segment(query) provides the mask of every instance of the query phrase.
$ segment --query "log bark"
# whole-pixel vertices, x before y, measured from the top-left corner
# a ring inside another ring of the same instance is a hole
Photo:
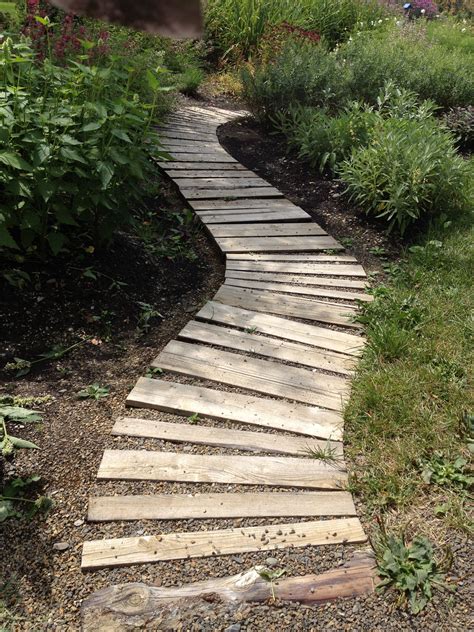
[[[270,582],[262,578],[259,572],[263,567],[256,567],[231,577],[213,579],[172,588],[153,587],[139,582],[107,587],[92,594],[82,605],[83,632],[120,632],[149,624],[151,629],[170,630],[191,615],[204,615],[217,610],[230,612],[244,602],[263,602],[272,599],[272,586]],[[338,599],[367,595],[374,591],[376,580],[375,566],[373,556],[366,552],[359,552],[347,565],[316,575],[306,575],[279,579],[272,584],[275,598],[282,601],[294,601],[307,604],[316,604]]]

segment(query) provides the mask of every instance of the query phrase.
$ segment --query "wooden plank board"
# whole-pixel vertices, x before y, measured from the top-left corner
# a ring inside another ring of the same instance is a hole
[[[213,493],[189,495],[168,494],[125,496],[112,496],[90,497],[88,509],[87,521],[144,520],[173,520],[259,517],[356,516],[356,510],[350,493],[339,491],[326,491],[322,492],[269,492],[247,493]]]
[[[249,527],[229,529],[110,539],[84,542],[81,565],[82,569],[87,569],[155,562],[173,559],[183,559],[219,555],[240,554],[252,551],[270,551],[292,547],[298,547],[347,543],[359,543],[367,540],[358,518],[344,518],[340,519]]]
[[[183,143],[170,143],[162,142],[162,146],[167,152],[171,154],[175,152],[195,153],[197,154],[228,155],[222,147],[217,142],[213,143],[207,143],[198,141],[194,143],[183,141]]]
[[[256,252],[303,251],[334,250],[343,248],[335,239],[329,236],[308,236],[306,237],[283,237],[227,238],[220,238],[216,239],[220,248],[224,252]]]
[[[277,261],[300,262],[330,262],[357,263],[357,259],[349,255],[336,254],[312,254],[302,253],[280,254],[272,254],[247,253],[233,254],[231,253],[226,256],[228,261],[234,260],[243,261]]]
[[[210,133],[194,131],[174,131],[170,129],[159,131],[159,138],[164,140],[167,142],[178,140],[183,140],[209,142],[216,142],[216,137],[214,133]]]
[[[207,214],[199,217],[205,225],[221,224],[224,220],[227,224],[244,222],[247,223],[253,222],[255,223],[273,221],[293,221],[310,220],[309,216],[303,211],[297,210],[277,211],[270,212],[263,215],[257,212],[256,213],[226,214],[225,219],[221,215]]]
[[[248,208],[256,209],[257,208],[270,208],[274,210],[279,206],[301,208],[293,204],[289,200],[285,198],[277,200],[259,199],[244,199],[246,198],[238,200],[234,199],[210,200],[202,200],[190,201],[191,207],[195,210],[208,210],[219,209],[223,210],[227,209]]]
[[[365,272],[361,265],[339,264],[320,264],[312,262],[300,262],[294,263],[290,262],[268,261],[239,261],[229,260],[227,263],[227,270],[241,271],[281,273],[295,273],[299,274],[336,276],[353,277],[366,277]]]
[[[179,339],[210,344],[248,352],[305,366],[330,371],[344,375],[351,375],[355,367],[355,358],[330,351],[322,352],[310,346],[283,340],[277,340],[253,333],[243,332],[239,330],[214,325],[205,322],[191,321],[179,332]]]
[[[241,170],[209,169],[191,169],[167,169],[167,174],[172,178],[224,178],[237,180],[241,178],[249,178],[256,177],[253,172],[244,168]]]
[[[271,185],[258,177],[238,178],[232,178],[228,179],[223,177],[209,178],[175,178],[172,180],[181,188],[206,189],[226,189],[240,188],[270,187]]]
[[[197,378],[222,383],[260,393],[278,396],[299,402],[325,407],[331,410],[341,411],[343,404],[349,393],[349,388],[346,379],[313,372],[308,370],[210,348],[204,346],[176,341],[170,341],[152,362],[152,366],[161,368],[172,372]]]
[[[127,398],[126,404],[130,406],[150,408],[187,416],[197,413],[200,416],[205,418],[220,419],[301,434],[306,436],[337,440],[342,440],[342,417],[337,413],[299,404],[235,393],[216,390],[199,386],[170,382],[156,379],[140,378]]]
[[[306,223],[291,224],[277,223],[279,224],[268,223],[260,224],[256,226],[243,223],[235,226],[230,226],[223,224],[213,226],[211,230],[212,235],[219,238],[224,237],[241,237],[284,236],[319,236],[328,234],[317,224],[310,222]]]
[[[232,198],[266,197],[271,198],[278,197],[283,198],[283,195],[276,189],[270,186],[254,186],[256,187],[242,188],[234,188],[230,190],[226,189],[201,189],[180,187],[181,192],[187,200],[210,199],[221,198],[225,199]]]
[[[336,278],[313,275],[286,274],[278,273],[274,274],[266,272],[261,273],[242,271],[230,270],[226,270],[226,279],[244,279],[254,281],[258,281],[295,284],[299,286],[315,286],[336,287],[354,289],[364,289],[368,287],[367,282],[355,279],[348,279],[340,277]]]
[[[261,333],[288,340],[299,342],[317,347],[355,356],[360,355],[364,343],[364,339],[355,335],[322,327],[298,322],[275,316],[216,302],[210,301],[197,313],[196,318],[203,320],[246,329],[254,329]]]
[[[288,212],[297,212],[304,213],[309,220],[310,216],[300,209],[290,204],[286,206],[281,205],[275,208],[267,207],[269,208],[258,208],[238,209],[240,208],[232,209],[217,209],[197,210],[193,211],[200,217],[204,217],[213,215],[222,217],[221,222],[227,222],[227,216],[232,215],[257,214],[264,218],[270,213],[287,211]]]
[[[315,286],[287,284],[277,282],[273,282],[253,280],[235,279],[230,277],[226,277],[226,285],[244,288],[257,289],[277,292],[285,294],[298,294],[326,298],[341,299],[345,301],[362,301],[369,302],[373,300],[373,297],[364,293],[358,293],[341,290],[323,288],[319,288]]]
[[[173,169],[177,167],[173,161],[177,163],[181,162],[192,163],[204,163],[207,165],[210,163],[236,163],[236,160],[224,152],[222,153],[203,153],[181,152],[174,151],[169,153],[171,154],[173,160],[171,160],[166,163],[168,165],[173,165]]]
[[[246,171],[245,167],[239,163],[227,162],[219,163],[219,161],[209,162],[204,161],[200,163],[193,161],[158,161],[157,164],[168,172],[170,170],[181,170],[185,171],[190,169],[195,170],[211,170],[215,169],[219,171],[225,170],[226,171]]]
[[[360,328],[359,324],[353,322],[352,318],[357,311],[350,306],[326,303],[311,299],[293,296],[287,296],[283,301],[281,296],[274,293],[222,285],[214,297],[214,301],[247,309],[294,318],[356,328]]]
[[[291,457],[206,454],[197,454],[139,450],[105,450],[100,465],[97,477],[100,480],[145,480],[202,483],[215,483],[249,485],[266,485],[284,487],[296,487],[320,489],[341,490],[347,483],[347,475],[338,465],[331,465],[317,460]]]
[[[343,459],[342,443],[338,442],[313,439],[260,432],[245,431],[186,423],[180,423],[162,422],[155,420],[127,417],[117,419],[112,430],[112,435],[125,435],[139,437],[145,437],[180,443],[190,443],[202,445],[215,446],[253,452],[267,452],[279,454],[287,454],[295,456],[308,456],[309,452],[319,449],[331,451],[337,459]]]

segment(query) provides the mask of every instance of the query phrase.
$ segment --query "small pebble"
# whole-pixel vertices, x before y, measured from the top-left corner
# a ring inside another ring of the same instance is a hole
[[[53,544],[53,549],[57,551],[63,551],[67,550],[70,546],[71,545],[67,542],[58,542]]]
[[[272,557],[269,557],[265,559],[265,563],[266,565],[272,567],[272,566],[276,566],[280,563],[279,562],[276,558]]]
[[[83,519],[79,519],[74,522],[74,526],[77,527],[82,526],[84,524],[84,520]]]

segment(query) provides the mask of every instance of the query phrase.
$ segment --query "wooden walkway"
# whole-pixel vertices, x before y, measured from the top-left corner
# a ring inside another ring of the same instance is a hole
[[[149,535],[85,541],[81,566],[86,569],[287,548],[365,542],[366,538],[348,491],[342,444],[343,434],[342,410],[349,395],[349,380],[364,343],[354,319],[360,301],[367,301],[365,272],[353,257],[344,254],[344,248],[306,213],[269,184],[228,155],[217,140],[216,128],[236,115],[216,108],[188,107],[173,115],[162,132],[163,144],[173,159],[159,164],[177,186],[226,257],[225,282],[213,297],[151,363],[166,372],[157,379],[140,377],[127,399],[128,406],[161,410],[183,417],[182,424],[133,417],[117,418],[111,433],[116,436],[131,436],[212,447],[208,454],[193,454],[176,451],[106,449],[98,473],[99,480],[193,482],[196,486],[197,494],[175,494],[99,496],[90,499],[88,520],[109,521],[256,518],[272,518],[266,525],[157,534],[159,522]],[[199,484],[245,485],[244,492],[199,493]],[[289,516],[313,520],[287,523]],[[240,424],[238,429],[229,428],[229,422]]]

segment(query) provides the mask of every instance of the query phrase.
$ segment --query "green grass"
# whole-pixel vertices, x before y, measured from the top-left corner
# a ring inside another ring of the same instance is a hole
[[[345,411],[345,427],[349,458],[353,463],[351,489],[362,497],[369,515],[393,507],[408,515],[418,502],[428,507],[431,515],[445,521],[447,525],[469,530],[470,526],[464,508],[466,491],[456,486],[427,483],[422,476],[424,462],[440,454],[448,465],[461,456],[469,458],[468,442],[469,437],[463,421],[466,412],[472,413],[474,409],[474,395],[469,383],[473,362],[473,321],[474,295],[472,291],[472,271],[474,267],[474,231],[472,225],[461,227],[446,227],[430,235],[422,245],[411,248],[406,260],[395,277],[383,288],[377,290],[375,301],[363,309],[368,343],[353,386],[351,399]]]

